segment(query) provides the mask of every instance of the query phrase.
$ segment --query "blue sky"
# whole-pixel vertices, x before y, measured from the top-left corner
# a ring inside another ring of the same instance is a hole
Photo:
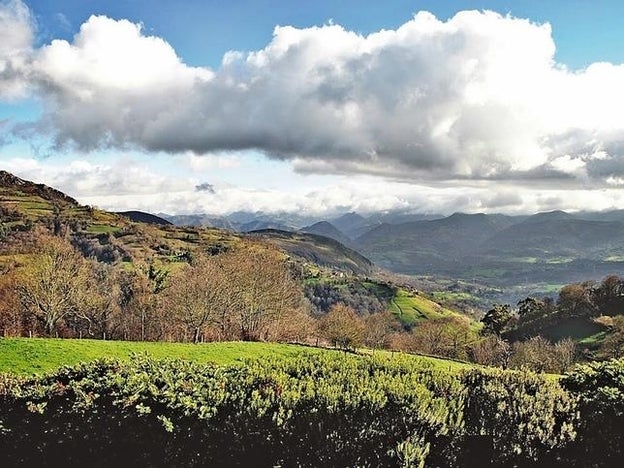
[[[624,179],[623,67],[624,59],[624,3],[615,1],[353,1],[210,1],[12,0],[0,2],[0,61],[0,168],[62,189],[82,202],[110,209],[142,209],[154,212],[223,214],[237,210],[292,211],[321,215],[349,211],[399,210],[425,212],[481,211],[518,213],[552,209],[609,209],[622,207]],[[213,190],[200,190],[207,183]]]
[[[624,42],[624,30],[621,26],[621,19],[624,15],[624,3],[614,0],[592,2],[585,0],[531,0],[449,1],[431,0],[427,1],[397,0],[373,2],[358,0],[329,0],[306,1],[272,0],[225,1],[215,0],[132,0],[122,1],[100,0],[33,0],[26,2],[31,8],[40,27],[38,42],[45,43],[57,38],[70,39],[82,23],[93,14],[127,19],[144,24],[147,32],[165,38],[188,63],[193,65],[217,67],[224,53],[230,50],[256,50],[270,41],[273,29],[277,25],[291,25],[302,28],[326,23],[331,20],[350,29],[364,34],[398,27],[419,10],[428,10],[441,19],[448,19],[461,10],[491,10],[539,22],[549,22],[553,27],[553,36],[557,44],[557,60],[573,68],[584,67],[595,61],[624,62],[624,48],[616,46]]]

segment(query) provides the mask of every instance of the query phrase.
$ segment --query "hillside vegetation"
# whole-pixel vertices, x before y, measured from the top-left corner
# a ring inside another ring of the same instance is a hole
[[[434,320],[447,317],[460,316],[458,312],[445,307],[419,293],[411,292],[399,288],[390,302],[390,311],[403,323],[410,326],[424,320]]]
[[[425,298],[414,298],[409,306],[399,287],[386,279],[377,278],[376,268],[368,259],[332,239],[314,234],[267,230],[244,235],[212,228],[184,227],[161,224],[160,218],[136,212],[127,213],[131,218],[80,205],[74,200],[51,188],[22,180],[3,171],[0,198],[0,267],[4,273],[0,280],[0,333],[7,336],[48,336],[152,341],[293,340],[312,342],[330,342],[347,348],[362,344],[375,348],[392,346],[395,334],[408,333],[417,322],[415,314],[421,311],[432,321],[448,315],[444,308]],[[336,306],[352,308],[356,315],[336,313],[324,319]],[[385,311],[395,311],[398,321]],[[396,307],[402,301],[405,311]]]
[[[9,263],[15,258],[6,259],[7,255],[32,250],[36,242],[31,234],[37,226],[55,234],[67,234],[86,256],[95,256],[98,260],[110,263],[119,261],[132,262],[156,261],[161,264],[169,264],[186,261],[196,252],[207,252],[213,254],[241,247],[244,236],[229,231],[204,227],[174,226],[158,217],[144,213],[128,212],[128,217],[81,205],[70,197],[52,188],[20,179],[4,171],[0,172],[0,262]],[[251,237],[256,240],[273,244],[302,264],[319,265],[327,269],[359,274],[371,273],[372,263],[361,255],[332,240],[319,236],[301,234],[296,236],[277,231],[267,231]]]
[[[615,466],[624,450],[620,424],[624,415],[623,396],[624,361],[615,361],[577,369],[559,382],[527,372],[474,369],[454,375],[434,370],[429,364],[397,356],[361,357],[342,354],[317,353],[250,361],[242,366],[219,366],[137,357],[126,363],[107,360],[62,369],[34,379],[0,374],[0,448],[5,458],[17,464],[47,466],[71,465],[208,466],[247,466],[252,459],[255,466],[436,466],[444,467],[483,466]]]
[[[595,354],[582,356],[619,356],[620,323],[613,311],[599,324],[600,307],[582,316],[565,305],[566,293],[537,315],[495,307],[491,311],[509,316],[507,323],[484,322],[483,328],[471,318],[436,302],[433,296],[397,282],[377,271],[369,260],[334,240],[313,234],[266,230],[244,236],[216,229],[137,223],[119,215],[83,206],[56,190],[2,173],[0,252],[0,334],[7,336],[44,336],[149,341],[294,341],[353,349],[360,346],[408,351],[502,366],[530,366],[540,371],[563,372],[578,358],[572,338]],[[436,236],[435,242],[451,248],[453,230],[460,225],[466,230],[478,230],[486,223],[490,232],[505,230],[511,221],[504,217],[457,215],[441,220],[424,221]],[[525,218],[526,225],[537,225],[554,215]],[[591,296],[595,291],[590,287],[581,290],[581,296]],[[612,297],[619,298],[624,288],[619,287]],[[559,215],[556,220],[569,221],[567,216]]]

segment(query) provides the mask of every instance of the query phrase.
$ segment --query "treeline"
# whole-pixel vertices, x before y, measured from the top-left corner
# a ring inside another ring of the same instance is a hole
[[[90,337],[105,339],[187,341],[220,340],[293,340],[301,333],[307,333],[310,319],[300,285],[294,278],[283,254],[266,246],[252,244],[217,255],[201,252],[184,262],[171,263],[166,268],[147,263],[142,265],[127,263],[106,264],[84,256],[64,237],[40,236],[38,251],[33,255],[18,255],[14,265],[6,266],[0,278],[0,331],[1,335],[26,336]]]
[[[547,340],[539,335],[557,335],[560,328],[568,326],[586,336],[600,332],[606,332],[606,336],[587,357],[604,359],[624,357],[624,278],[611,274],[599,282],[589,281],[567,285],[561,289],[556,299],[551,297],[527,297],[519,301],[515,308],[508,304],[495,304],[485,315],[482,321],[486,331],[510,341],[519,341],[532,343],[539,347],[545,348]]]
[[[338,304],[344,304],[355,310],[358,314],[363,315],[372,314],[388,310],[390,303],[396,292],[396,288],[384,284],[372,283],[367,284],[360,281],[346,279],[342,280],[322,281],[307,282],[304,286],[304,293],[317,313],[327,313],[334,306]]]
[[[0,375],[0,448],[6,466],[345,466],[458,467],[481,466],[581,466],[616,467],[624,453],[624,440],[621,429],[624,419],[624,360],[582,366],[558,381],[528,372],[475,369],[452,375],[405,357],[363,357],[326,353],[250,362],[243,366],[221,367],[200,365],[184,361],[156,361],[141,356],[126,364],[107,360],[63,369],[44,377],[24,378]]]
[[[624,351],[624,317],[617,314],[624,300],[624,279],[612,276],[599,283],[585,283],[563,287],[558,299],[529,297],[519,302],[516,310],[508,305],[494,305],[483,317],[482,326],[459,314],[432,320],[422,320],[407,330],[387,309],[394,292],[392,285],[354,279],[307,282],[301,276],[301,269],[292,264],[285,254],[265,244],[243,240],[238,247],[197,250],[167,264],[119,262],[107,263],[83,256],[85,246],[72,244],[67,236],[41,235],[37,238],[38,250],[34,253],[12,255],[13,264],[4,263],[0,277],[0,336],[46,336],[153,341],[183,341],[246,340],[291,341],[334,346],[349,350],[364,346],[427,354],[506,368],[522,368],[555,373],[565,372],[580,357],[573,340],[549,340],[543,331],[550,327],[558,327],[564,319],[585,318],[592,325],[608,332],[602,342],[600,352],[590,357],[608,358],[621,356]]]

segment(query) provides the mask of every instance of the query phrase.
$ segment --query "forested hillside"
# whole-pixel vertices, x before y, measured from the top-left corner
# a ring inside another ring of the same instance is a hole
[[[387,311],[399,287],[381,279],[372,279],[374,265],[364,257],[334,240],[312,234],[268,230],[245,235],[211,228],[171,226],[143,214],[139,217],[149,224],[80,204],[56,190],[3,173],[0,194],[0,266],[4,274],[0,278],[0,333],[5,336],[48,336],[109,339],[182,341],[241,340],[273,340],[336,344],[348,348],[366,343],[374,347],[389,346],[395,335],[409,332],[412,325],[395,310],[395,316]],[[323,291],[308,288],[313,283],[331,288]]]

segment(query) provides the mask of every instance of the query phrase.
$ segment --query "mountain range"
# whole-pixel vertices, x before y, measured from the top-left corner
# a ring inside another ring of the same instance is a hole
[[[201,214],[180,216],[156,215],[134,211],[121,214],[109,213],[82,206],[74,199],[52,188],[23,180],[0,170],[0,189],[3,229],[19,231],[21,223],[46,218],[51,224],[57,218],[65,219],[85,245],[108,242],[105,235],[114,234],[114,242],[106,249],[117,249],[111,255],[130,257],[140,254],[137,245],[143,245],[139,238],[152,238],[150,249],[160,255],[176,255],[182,245],[200,237],[202,242],[232,243],[248,232],[306,261],[311,261],[365,274],[371,270],[373,263],[392,272],[428,278],[444,278],[503,288],[521,286],[531,289],[553,290],[563,284],[591,279],[600,279],[609,274],[621,274],[624,270],[624,210],[570,213],[555,211],[520,216],[456,213],[449,216],[392,212],[367,214],[351,212],[323,219],[291,213],[272,214],[239,212],[219,217]],[[189,226],[198,224],[218,227],[201,231]],[[152,228],[127,225],[133,221]]]
[[[423,276],[436,275],[498,286],[509,286],[533,284],[556,285],[589,279],[599,279],[608,274],[621,274],[624,269],[624,210],[569,213],[562,211],[543,212],[531,215],[475,214],[455,213],[449,216],[430,214],[388,213],[360,214],[352,212],[325,219],[288,214],[242,213],[221,218],[229,221],[229,229],[247,232],[266,229],[315,234],[333,239],[359,252],[380,266],[398,273]],[[183,217],[161,215],[174,223],[201,219],[202,215]]]

